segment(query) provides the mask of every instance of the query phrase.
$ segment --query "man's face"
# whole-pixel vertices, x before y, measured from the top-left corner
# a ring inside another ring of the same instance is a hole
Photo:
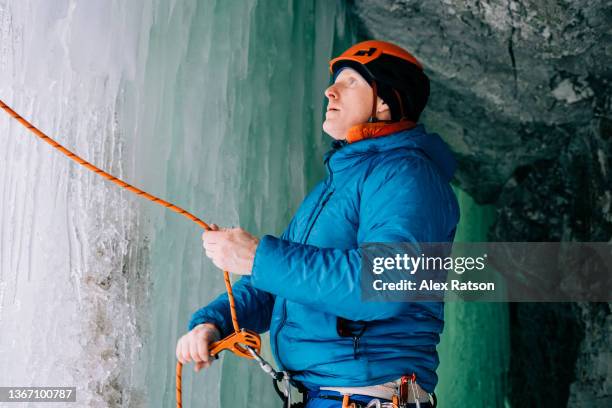
[[[353,126],[367,122],[371,114],[373,93],[372,89],[366,80],[356,71],[350,68],[344,68],[338,75],[334,83],[326,89],[325,95],[328,99],[326,118],[323,124],[323,130],[333,138],[339,140],[345,139],[349,129]]]

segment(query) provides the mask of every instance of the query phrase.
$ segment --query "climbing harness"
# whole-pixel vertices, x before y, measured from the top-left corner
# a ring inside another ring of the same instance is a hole
[[[320,392],[333,392],[338,394],[331,395],[327,394],[317,395],[314,398],[335,400],[343,402],[342,408],[403,408],[410,407],[421,408],[421,404],[429,403],[433,408],[437,405],[435,393],[430,394],[426,393],[416,382],[416,374],[414,373],[408,376],[403,376],[398,380],[379,385],[359,387],[320,387]],[[353,396],[365,396],[374,398],[367,403],[353,399]]]
[[[74,161],[97,174],[125,189],[135,194],[165,207],[186,217],[207,231],[211,229],[209,225],[189,212],[175,205],[148,193],[121,180],[86,161],[61,145],[38,129],[0,100],[0,107],[38,137]],[[216,357],[222,350],[228,350],[241,357],[257,360],[263,368],[262,362],[266,363],[259,355],[261,348],[261,341],[259,335],[252,331],[239,328],[230,278],[228,271],[223,271],[225,284],[228,296],[232,321],[234,332],[225,338],[212,344],[210,348],[210,355]],[[182,408],[182,364],[177,361],[176,370],[176,399],[178,408]],[[281,382],[288,384],[288,375]],[[282,375],[272,369],[271,374]],[[286,395],[290,398],[288,387]]]

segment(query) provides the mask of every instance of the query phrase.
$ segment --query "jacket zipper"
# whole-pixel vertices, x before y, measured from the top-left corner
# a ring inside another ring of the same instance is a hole
[[[326,195],[322,201],[318,210],[312,221],[308,227],[306,234],[302,242],[304,244],[307,242],[311,232],[315,224],[323,209],[333,194],[335,190],[331,189]]]
[[[316,215],[309,217],[312,218],[309,224],[304,235],[300,242],[302,244],[306,243],[308,239],[316,221],[335,190],[332,185],[333,177],[333,173],[329,165],[329,159],[326,163],[329,175],[329,180],[327,184],[328,191],[320,198],[315,209]],[[281,370],[285,370],[280,357],[278,339],[280,332],[285,324],[287,318],[286,299],[283,299],[282,308],[282,318],[274,337],[276,356],[276,360]]]

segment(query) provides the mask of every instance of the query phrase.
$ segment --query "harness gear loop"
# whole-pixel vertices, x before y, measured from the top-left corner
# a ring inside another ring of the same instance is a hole
[[[350,399],[348,394],[344,394],[343,397],[342,404],[342,408],[356,408],[356,404],[353,402],[350,403]]]
[[[189,219],[207,231],[211,230],[210,226],[200,219],[182,208],[148,193],[123,181],[83,159],[61,145],[41,131],[0,100],[0,107],[11,116],[42,140],[65,155],[70,159],[108,180],[133,193],[165,207]],[[251,331],[239,328],[229,272],[223,271],[225,284],[228,295],[234,333],[219,341],[211,344],[211,356],[216,357],[222,350],[228,350],[241,357],[248,358],[253,358],[245,347],[250,347],[258,352],[260,351],[261,343],[259,335]],[[182,364],[177,361],[176,370],[176,391],[177,407],[182,408]]]

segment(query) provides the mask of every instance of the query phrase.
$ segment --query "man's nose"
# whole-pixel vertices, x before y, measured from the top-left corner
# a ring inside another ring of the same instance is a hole
[[[335,84],[333,84],[327,88],[324,93],[326,97],[330,100],[333,99],[337,99],[338,97],[337,88],[336,90]]]

